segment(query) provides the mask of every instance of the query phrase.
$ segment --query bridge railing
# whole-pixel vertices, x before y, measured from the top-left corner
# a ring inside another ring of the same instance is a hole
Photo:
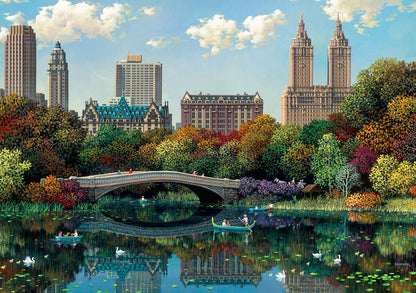
[[[73,180],[79,182],[81,186],[111,185],[112,184],[122,183],[128,181],[140,180],[149,179],[159,179],[163,178],[170,179],[180,179],[175,181],[183,180],[185,182],[190,182],[209,185],[217,185],[226,186],[234,188],[238,188],[240,184],[240,180],[234,180],[226,178],[218,178],[208,177],[184,173],[172,171],[135,171],[132,173],[125,172],[121,173],[111,173],[81,177],[71,176],[68,180]]]

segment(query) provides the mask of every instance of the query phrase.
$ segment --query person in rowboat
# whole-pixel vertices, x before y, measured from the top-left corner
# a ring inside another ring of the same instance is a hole
[[[63,234],[61,230],[58,234],[58,237],[63,237]]]
[[[78,236],[78,233],[76,229],[75,229],[74,233],[71,234],[71,236],[76,237]]]
[[[249,226],[248,219],[247,215],[245,213],[244,216],[242,220],[243,223],[246,227]]]

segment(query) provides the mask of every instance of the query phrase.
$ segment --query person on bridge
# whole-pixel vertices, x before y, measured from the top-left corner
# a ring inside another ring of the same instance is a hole
[[[130,169],[129,172],[129,174],[132,174],[132,169]]]

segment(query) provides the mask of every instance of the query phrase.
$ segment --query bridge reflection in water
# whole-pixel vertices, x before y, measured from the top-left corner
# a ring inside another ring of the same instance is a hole
[[[122,222],[118,222],[110,218],[106,217],[102,213],[97,213],[94,219],[82,220],[81,224],[77,227],[80,232],[84,231],[95,233],[101,231],[109,232],[119,234],[136,237],[155,238],[170,237],[187,236],[207,232],[214,231],[214,228],[212,224],[212,216],[215,222],[220,223],[224,219],[230,219],[231,225],[241,225],[241,222],[237,219],[235,219],[235,214],[226,210],[222,210],[215,214],[207,216],[203,219],[188,224],[184,223],[179,223],[178,225],[172,224],[169,226],[164,225],[162,226],[154,226],[144,225],[144,222],[142,226],[136,225],[130,225]]]

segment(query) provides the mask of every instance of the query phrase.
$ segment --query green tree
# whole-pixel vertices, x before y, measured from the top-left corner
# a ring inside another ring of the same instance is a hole
[[[218,159],[210,155],[202,155],[192,161],[189,165],[188,172],[191,173],[194,171],[201,175],[203,174],[206,176],[213,177],[218,167]]]
[[[236,140],[233,140],[220,147],[218,155],[219,168],[217,170],[214,177],[223,178],[228,178],[232,179],[241,178],[243,174],[242,167],[239,163],[238,156],[239,151],[240,147],[240,141]]]
[[[0,153],[0,201],[6,200],[15,196],[19,195],[22,191],[24,187],[24,183],[23,183],[25,171],[29,170],[32,164],[27,160],[22,160],[22,154],[20,150],[16,149],[11,151],[7,149],[3,149]]]
[[[281,167],[280,162],[282,156],[287,150],[287,146],[271,141],[269,145],[267,145],[265,149],[263,151],[261,158],[264,170],[264,171],[267,175],[271,176],[280,177],[278,176],[281,171]]]
[[[331,126],[330,122],[329,122],[325,120],[313,120],[308,124],[303,126],[302,130],[299,137],[301,141],[302,141],[307,144],[312,145],[317,145],[319,140],[323,137],[323,135],[330,132]]]
[[[336,186],[341,191],[346,198],[349,194],[352,188],[361,186],[362,185],[361,176],[356,167],[348,163],[343,166],[342,166],[337,175],[335,180]]]
[[[357,77],[357,81],[352,88],[352,94],[345,99],[341,106],[342,111],[349,119],[352,126],[358,128],[370,123],[370,121],[376,121],[384,116],[385,111],[391,99],[400,95],[406,95],[413,96],[416,92],[416,62],[407,63],[404,61],[397,61],[395,58],[377,59],[369,68],[361,71]]]
[[[340,144],[338,140],[336,140],[335,135],[331,133],[324,135],[319,141],[317,150],[312,158],[311,169],[315,177],[315,183],[323,187],[327,187],[329,190],[329,194],[333,195],[332,194],[332,190],[335,185],[337,175],[342,166],[346,163],[347,159],[340,149]]]

